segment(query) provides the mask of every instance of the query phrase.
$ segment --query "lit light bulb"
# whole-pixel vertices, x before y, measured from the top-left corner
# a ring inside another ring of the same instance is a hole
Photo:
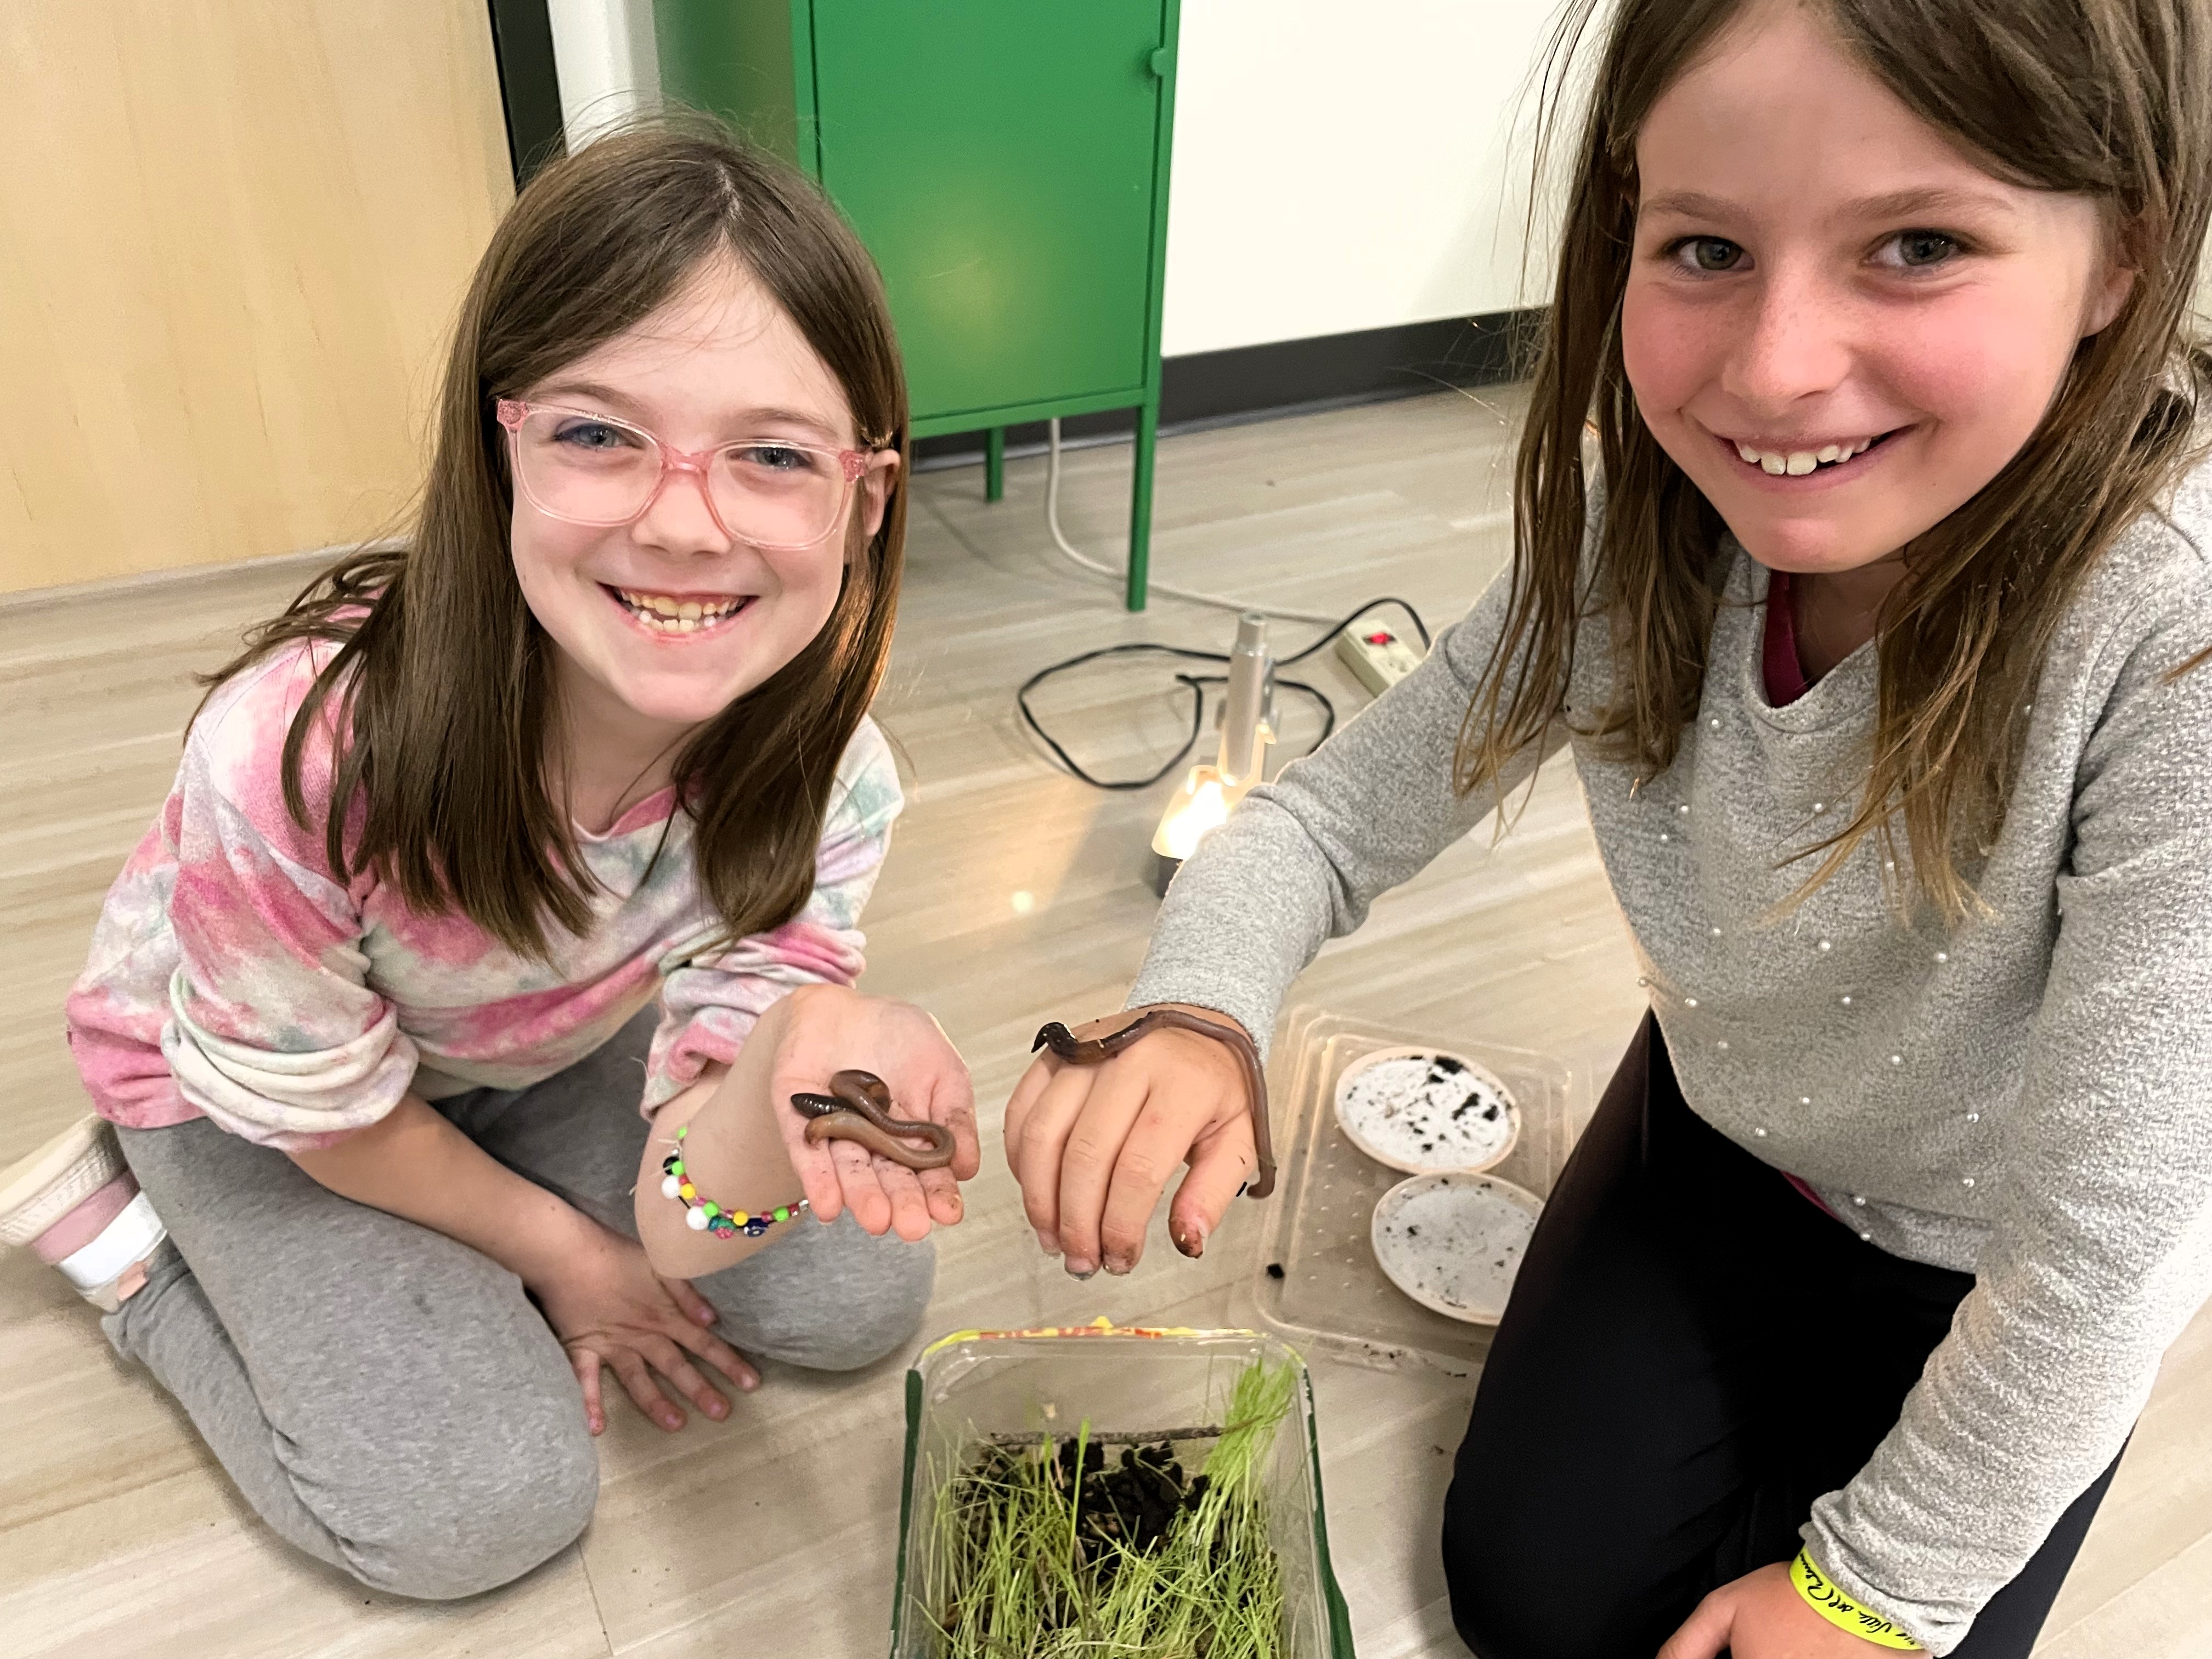
[[[1225,822],[1232,810],[1263,776],[1266,751],[1275,738],[1269,711],[1272,700],[1272,662],[1266,643],[1266,618],[1255,611],[1239,617],[1237,635],[1231,654],[1216,764],[1193,766],[1177,793],[1170,798],[1152,839],[1153,891],[1163,897],[1180,865],[1194,854],[1204,837]]]
[[[1183,787],[1182,796],[1163,819],[1158,841],[1165,855],[1179,861],[1190,857],[1204,836],[1227,820],[1231,804],[1217,775],[1212,775],[1210,768],[1195,769]]]

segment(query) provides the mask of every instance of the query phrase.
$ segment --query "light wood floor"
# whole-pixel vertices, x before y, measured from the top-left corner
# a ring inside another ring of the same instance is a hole
[[[462,1604],[421,1607],[373,1594],[289,1551],[246,1511],[174,1406],[106,1349],[88,1310],[24,1252],[0,1253],[0,1647],[10,1659],[143,1651],[173,1659],[699,1655],[871,1656],[886,1647],[902,1421],[899,1361],[830,1382],[780,1371],[722,1427],[698,1424],[670,1438],[621,1409],[603,1443],[603,1498],[586,1538],[514,1587]],[[1042,550],[1041,461],[1012,465],[1006,501],[986,507],[976,469],[922,478],[895,665],[881,711],[909,767],[912,803],[870,915],[870,989],[912,997],[935,1012],[970,1059],[986,1107],[986,1164],[963,1226],[944,1236],[932,1332],[981,1324],[1229,1316],[1261,1217],[1249,1206],[1198,1265],[1156,1242],[1135,1277],[1075,1285],[1039,1258],[996,1149],[994,1118],[1042,1019],[1109,1010],[1134,974],[1153,910],[1144,861],[1158,795],[1102,795],[1049,769],[1012,716],[1011,690],[1033,668],[1101,642],[1135,637],[1219,647],[1228,618],[1168,602],[1139,620]],[[0,607],[0,1163],[15,1157],[83,1109],[58,1015],[104,890],[167,787],[193,672],[220,661],[243,623],[276,607],[301,578],[295,566]],[[1162,447],[1155,560],[1163,577],[1328,611],[1382,592],[1406,595],[1439,623],[1463,608],[1504,558],[1504,473],[1515,398],[1449,396],[1176,438]],[[1377,908],[1364,933],[1327,951],[1295,995],[1340,1011],[1551,1051],[1600,1081],[1640,1012],[1632,967],[1570,774],[1551,770],[1510,839],[1472,838]],[[2201,1317],[2176,1350],[2039,1652],[2054,1659],[2194,1659],[2212,1641],[2212,1316]],[[1464,1653],[1451,1633],[1433,1543],[1441,1498],[1470,1390],[1461,1381],[1322,1365],[1316,1373],[1333,1540],[1365,1659]],[[1048,707],[1097,767],[1127,770],[1178,740],[1185,715],[1149,670],[1054,696]],[[1063,506],[1078,545],[1115,549],[1126,505],[1127,450],[1074,453]],[[690,1501],[708,1490],[759,1496],[700,1524]],[[1326,659],[1313,670],[1348,714],[1363,699]]]

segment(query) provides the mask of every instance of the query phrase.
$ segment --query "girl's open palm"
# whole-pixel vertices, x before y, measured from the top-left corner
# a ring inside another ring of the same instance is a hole
[[[758,1374],[742,1355],[710,1331],[716,1312],[686,1279],[664,1278],[653,1272],[641,1245],[587,1221],[581,1246],[566,1254],[556,1277],[533,1285],[547,1321],[566,1349],[581,1386],[590,1431],[603,1431],[602,1368],[611,1368],[640,1410],[663,1428],[672,1432],[684,1425],[685,1413],[663,1392],[653,1374],[668,1380],[705,1415],[718,1421],[729,1413],[727,1401],[693,1361],[704,1362],[744,1392],[758,1387]]]
[[[830,986],[810,986],[793,992],[768,1010],[732,1068],[733,1075],[765,1065],[765,1073],[739,1079],[739,1087],[765,1087],[793,1164],[817,1218],[827,1223],[848,1208],[861,1228],[876,1236],[892,1230],[907,1241],[919,1241],[935,1224],[953,1225],[964,1213],[958,1182],[975,1177],[981,1165],[971,1083],[964,1061],[933,1018],[915,1005]],[[846,1140],[810,1145],[805,1139],[807,1121],[788,1105],[792,1094],[826,1092],[834,1074],[846,1069],[863,1069],[879,1076],[890,1089],[895,1118],[937,1123],[951,1132],[955,1150],[950,1167],[915,1172]]]

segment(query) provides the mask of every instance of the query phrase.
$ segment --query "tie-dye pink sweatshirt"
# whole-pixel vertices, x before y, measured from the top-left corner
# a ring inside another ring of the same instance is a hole
[[[151,1128],[205,1115],[247,1139],[304,1151],[379,1120],[409,1090],[431,1100],[477,1086],[521,1088],[586,1055],[658,994],[662,1014],[640,1092],[647,1112],[738,1051],[762,1011],[806,982],[853,983],[864,966],[858,917],[878,875],[902,799],[887,744],[865,720],[839,764],[809,902],[785,927],[715,951],[716,916],[697,883],[690,822],[666,790],[634,806],[604,836],[579,835],[580,851],[599,884],[588,933],[556,935],[550,963],[520,957],[462,916],[421,915],[373,875],[337,879],[325,860],[319,805],[327,799],[328,737],[307,747],[301,774],[311,823],[295,823],[283,802],[279,765],[289,723],[331,647],[299,645],[276,654],[219,688],[190,731],[176,781],[160,815],[110,890],[67,1011],[72,1053],[98,1111],[121,1125]]]

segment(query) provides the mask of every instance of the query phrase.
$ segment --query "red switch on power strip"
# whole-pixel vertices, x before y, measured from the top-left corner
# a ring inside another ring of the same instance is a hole
[[[1335,644],[1335,653],[1374,695],[1380,695],[1418,666],[1423,656],[1389,630],[1383,628],[1362,634],[1346,629],[1338,635]]]

